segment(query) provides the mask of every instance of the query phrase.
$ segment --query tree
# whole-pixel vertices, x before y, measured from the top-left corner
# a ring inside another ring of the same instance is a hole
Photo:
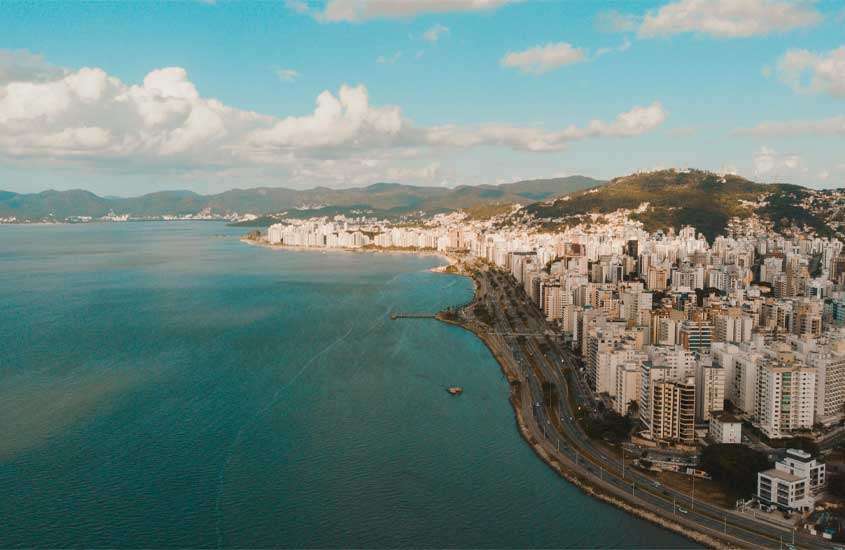
[[[756,491],[757,473],[772,467],[765,453],[760,452],[740,444],[715,444],[707,447],[701,453],[701,467],[711,475],[713,479],[726,487],[730,491],[740,496],[749,496]]]
[[[614,411],[607,411],[599,417],[592,416],[588,416],[582,419],[582,424],[587,435],[594,439],[598,439],[602,438],[612,442],[618,443],[628,439],[633,424],[629,417],[620,415]]]
[[[792,449],[800,449],[814,456],[817,456],[819,452],[819,447],[811,438],[798,436],[785,440],[783,443],[783,448]]]
[[[837,474],[832,476],[828,477],[827,482],[827,490],[833,495],[841,498],[845,498],[845,475],[841,474]]]

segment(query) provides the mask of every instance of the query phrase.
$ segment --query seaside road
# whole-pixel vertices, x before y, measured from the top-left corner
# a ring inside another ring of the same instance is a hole
[[[761,533],[770,538],[770,544],[790,543],[794,540],[803,546],[826,545],[823,540],[804,534],[794,533],[788,529],[778,528],[767,523],[760,522],[731,510],[724,509],[706,502],[694,500],[694,494],[683,493],[672,489],[658,489],[652,480],[629,467],[625,473],[627,478],[648,492],[654,493],[657,498],[670,497],[674,499],[678,506],[685,506],[691,514],[703,516],[703,523],[713,525],[717,522],[722,522],[723,528],[729,531],[732,524],[736,524],[737,528]],[[603,467],[615,467],[621,470],[621,461],[614,457],[609,457],[586,436],[578,423],[571,420],[564,414],[559,414],[570,426],[571,430],[580,435],[584,449],[591,452],[591,457],[600,461]],[[550,362],[549,358],[537,349],[536,340],[527,344],[534,347],[529,354],[533,358],[538,358],[540,363],[546,368],[544,377],[552,375],[559,388],[565,388],[568,381],[562,370]],[[569,351],[557,349],[557,354],[561,353],[572,362],[572,367],[577,366],[577,360]],[[537,308],[533,308],[532,314],[538,324],[545,324],[545,320]],[[571,376],[578,381],[577,372],[573,367]],[[565,395],[559,394],[560,402],[567,403]],[[554,358],[555,352],[547,353]],[[676,514],[675,505],[671,509]],[[589,404],[589,399],[583,402]]]
[[[574,419],[568,396],[569,380],[565,373],[569,371],[574,381],[574,392],[580,406],[592,407],[592,395],[577,375],[578,359],[554,341],[545,339],[549,329],[541,313],[513,283],[509,276],[486,270],[479,275],[478,297],[494,316],[494,332],[487,329],[489,341],[498,357],[507,362],[506,369],[517,374],[521,382],[519,404],[524,419],[535,440],[547,455],[588,480],[590,484],[639,508],[652,512],[688,528],[745,546],[772,546],[794,542],[801,547],[828,547],[819,539],[774,526],[708,503],[694,500],[693,496],[670,488],[658,489],[650,479],[594,445]],[[554,383],[557,389],[557,410],[545,402],[541,384],[546,381]],[[553,344],[544,353],[540,348],[540,341]],[[533,334],[537,336],[518,338],[508,334]]]

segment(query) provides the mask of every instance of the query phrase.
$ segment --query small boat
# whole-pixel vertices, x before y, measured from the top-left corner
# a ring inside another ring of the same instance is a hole
[[[450,387],[446,389],[451,395],[455,396],[459,395],[463,392],[463,388],[455,386]]]

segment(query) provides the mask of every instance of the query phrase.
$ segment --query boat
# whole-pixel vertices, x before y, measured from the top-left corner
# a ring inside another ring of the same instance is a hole
[[[450,394],[455,396],[459,395],[463,392],[463,388],[457,386],[453,386],[448,388],[447,389],[447,390]]]

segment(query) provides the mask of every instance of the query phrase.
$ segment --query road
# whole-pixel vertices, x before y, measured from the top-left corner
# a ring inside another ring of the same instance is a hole
[[[589,438],[578,423],[568,395],[571,380],[577,408],[594,407],[595,398],[578,372],[579,360],[573,353],[561,345],[541,312],[509,275],[499,271],[485,269],[479,273],[477,297],[492,315],[493,327],[475,318],[470,308],[465,312],[472,329],[487,332],[489,343],[498,357],[509,364],[505,367],[516,373],[520,380],[518,402],[529,430],[546,453],[569,469],[578,473],[592,485],[630,504],[712,537],[749,547],[778,547],[793,544],[802,548],[828,548],[829,544],[806,533],[775,526],[744,514],[694,499],[694,490],[687,494],[658,484]],[[544,382],[553,383],[556,399],[542,388]]]

